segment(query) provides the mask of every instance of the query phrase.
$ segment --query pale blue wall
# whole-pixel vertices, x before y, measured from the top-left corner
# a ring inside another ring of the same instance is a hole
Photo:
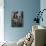
[[[36,16],[35,13],[39,8],[40,10],[40,0],[5,0],[4,6],[5,4],[4,15],[4,21],[5,19],[4,23],[5,21],[4,26],[5,30],[4,28],[5,34],[4,32],[5,38],[5,40],[12,41],[17,41],[21,38],[25,36],[25,34],[26,34],[31,30],[32,24],[32,19]],[[12,10],[19,10],[17,11],[23,10],[24,12],[24,27],[21,27],[17,28],[19,27],[12,28],[11,25],[11,14]]]
[[[43,12],[42,18],[43,16],[43,23],[41,20],[40,25],[41,25],[46,27],[46,10]],[[41,10],[46,9],[46,4],[46,0],[41,0],[40,3],[40,10],[43,11]]]

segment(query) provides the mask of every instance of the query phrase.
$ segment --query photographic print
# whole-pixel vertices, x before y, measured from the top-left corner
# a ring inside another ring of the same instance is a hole
[[[12,27],[23,27],[23,11],[16,11],[14,12],[13,12],[11,20],[11,23]]]

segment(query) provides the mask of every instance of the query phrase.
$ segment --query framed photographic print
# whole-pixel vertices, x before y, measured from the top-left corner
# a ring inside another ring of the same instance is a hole
[[[11,24],[12,27],[23,27],[23,11],[16,11],[12,13]]]

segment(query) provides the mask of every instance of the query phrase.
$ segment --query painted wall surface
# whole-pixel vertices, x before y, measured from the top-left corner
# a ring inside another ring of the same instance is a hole
[[[23,38],[30,30],[31,32],[32,24],[32,19],[33,21],[34,17],[36,17],[36,16],[35,12],[39,11],[40,7],[40,0],[5,0],[4,3],[5,1],[4,6],[5,6],[4,9],[5,7],[4,12],[4,30],[5,40],[10,41],[17,41],[21,38]],[[23,10],[24,12],[24,27],[16,27],[12,28],[11,25],[11,15],[12,11],[16,11],[16,10],[20,11]]]
[[[40,25],[41,25],[46,27],[46,10],[43,12],[42,18],[43,16],[43,23],[41,20]],[[40,7],[41,11],[44,9],[46,9],[46,4],[46,0],[41,0],[40,3]]]

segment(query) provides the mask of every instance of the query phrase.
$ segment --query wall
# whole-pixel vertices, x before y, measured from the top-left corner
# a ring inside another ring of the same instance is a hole
[[[46,10],[43,12],[42,18],[43,16],[43,23],[41,20],[40,25],[41,25],[46,27]],[[46,4],[46,0],[41,0],[40,3],[40,7],[41,11],[44,9],[46,9]]]
[[[32,21],[34,17],[36,17],[35,11],[36,12],[38,12],[40,8],[40,0],[5,0],[4,3],[5,1],[4,6],[5,4],[4,11],[4,32],[5,40],[10,41],[17,41],[21,38],[25,36],[30,30],[31,32],[32,25]],[[11,26],[11,15],[12,11],[16,11],[17,9],[18,11],[23,10],[24,12],[24,27],[20,27],[22,28],[18,27],[20,28],[17,27],[13,28]]]

